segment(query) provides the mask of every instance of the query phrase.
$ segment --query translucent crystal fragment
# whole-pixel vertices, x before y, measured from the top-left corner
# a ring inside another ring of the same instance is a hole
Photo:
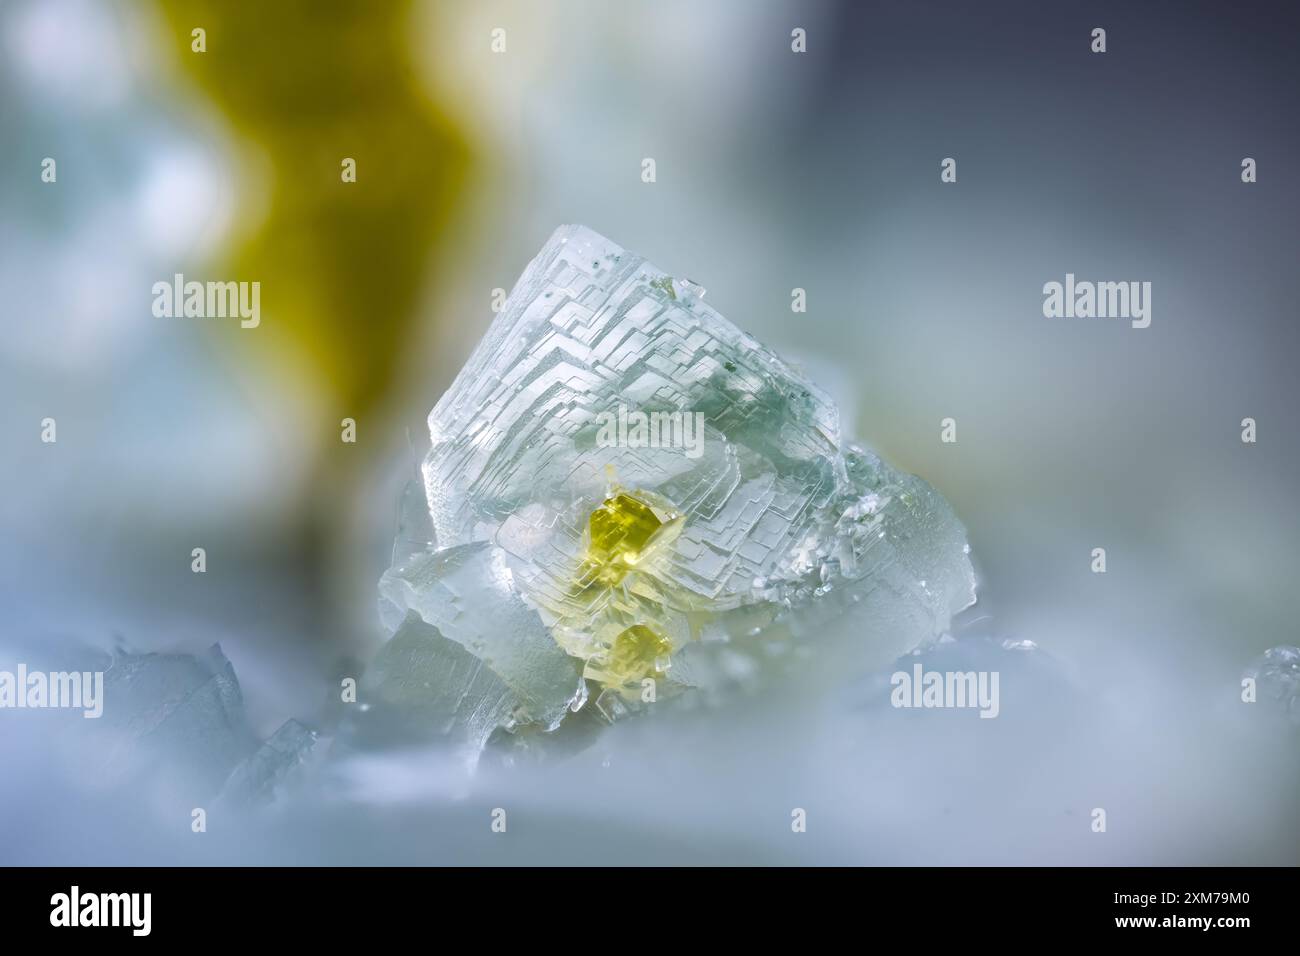
[[[286,787],[293,776],[304,764],[316,746],[318,739],[317,734],[296,720],[290,719],[283,724],[265,743],[235,768],[222,790],[221,798],[239,803],[267,802],[273,799]]]
[[[390,627],[396,630],[411,611],[443,638],[458,644],[484,665],[509,691],[513,699],[512,718],[520,722],[556,726],[583,691],[577,662],[558,646],[536,610],[525,602],[514,583],[514,575],[502,550],[482,542],[417,555],[386,573],[381,582],[381,615]]]
[[[463,753],[471,765],[497,728],[512,727],[520,704],[515,694],[487,663],[410,613],[364,672],[358,695],[358,703],[339,732],[345,749],[361,750],[409,746],[441,745]]]
[[[852,610],[859,647],[875,647],[885,660],[933,636],[974,599],[974,580],[963,530],[946,502],[924,481],[897,471],[840,434],[838,410],[817,385],[702,302],[701,287],[666,273],[582,226],[559,228],[524,273],[469,361],[430,414],[431,447],[421,468],[434,547],[401,560],[383,581],[387,624],[395,629],[413,614],[483,663],[519,704],[511,720],[552,727],[594,693],[607,717],[636,709],[641,683],[655,681],[666,696],[762,676],[791,640],[815,642],[828,623]]]
[[[112,706],[105,706],[102,730],[108,735],[101,752],[107,767],[122,772],[141,767],[159,768],[194,785],[194,793],[215,794],[234,766],[258,744],[245,716],[241,690],[232,665],[215,643],[203,655],[139,653],[120,648],[113,653],[105,674],[104,697]]]
[[[1248,667],[1243,676],[1251,678],[1255,681],[1255,699],[1262,708],[1288,720],[1292,725],[1300,727],[1300,647],[1281,645],[1267,650]]]

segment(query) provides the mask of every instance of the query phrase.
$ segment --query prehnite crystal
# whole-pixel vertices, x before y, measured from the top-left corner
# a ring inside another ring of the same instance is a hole
[[[429,416],[432,445],[423,465],[423,495],[431,525],[427,549],[401,547],[381,584],[383,618],[396,635],[365,684],[371,700],[413,703],[438,716],[439,730],[479,748],[495,730],[552,730],[590,703],[607,720],[677,694],[760,682],[774,660],[817,658],[819,632],[850,608],[858,643],[885,661],[945,629],[952,615],[974,602],[974,579],[964,533],[947,503],[925,481],[897,471],[840,435],[837,409],[814,383],[702,302],[702,288],[667,274],[583,226],[559,228],[526,270],[475,352]],[[789,656],[791,642],[807,652]]]

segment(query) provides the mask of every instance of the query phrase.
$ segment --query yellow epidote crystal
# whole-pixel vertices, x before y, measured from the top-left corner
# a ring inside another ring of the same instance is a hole
[[[630,569],[636,566],[650,541],[663,524],[649,506],[628,494],[620,493],[608,499],[591,514],[589,521],[590,540],[589,555],[601,582],[611,586],[619,583]]]

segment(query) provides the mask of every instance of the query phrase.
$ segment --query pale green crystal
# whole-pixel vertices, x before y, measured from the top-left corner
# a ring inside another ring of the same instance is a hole
[[[528,605],[514,586],[505,553],[485,543],[479,542],[416,555],[388,572],[381,583],[381,618],[395,631],[410,611],[485,664],[514,696],[513,720],[555,727],[583,690],[576,661],[557,645],[535,609]]]
[[[637,681],[659,681],[663,698],[683,689],[725,686],[739,673],[761,676],[773,642],[805,641],[816,658],[818,632],[848,608],[861,624],[860,643],[885,655],[902,652],[940,631],[974,599],[974,580],[963,530],[945,501],[922,480],[896,471],[869,451],[843,441],[835,405],[803,375],[700,301],[700,287],[674,278],[582,226],[559,228],[522,276],[484,338],[429,417],[432,446],[423,464],[424,488],[437,547],[405,560],[384,578],[388,624],[396,629],[410,612],[486,664],[514,701],[504,727],[554,726],[593,689],[611,714],[628,710]],[[602,425],[628,412],[703,417],[703,438],[698,447],[603,440]]]

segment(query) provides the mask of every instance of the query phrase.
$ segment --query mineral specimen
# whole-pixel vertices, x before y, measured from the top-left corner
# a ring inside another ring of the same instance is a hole
[[[366,683],[371,700],[419,704],[448,733],[477,748],[498,728],[552,730],[591,699],[606,720],[676,695],[762,681],[772,659],[819,657],[818,632],[851,608],[856,642],[884,661],[934,635],[974,599],[974,579],[963,530],[946,502],[923,480],[896,471],[867,449],[844,441],[835,405],[802,374],[702,302],[703,289],[660,270],[583,226],[559,228],[526,270],[469,361],[428,417],[432,444],[423,464],[423,488],[431,529],[423,552],[399,541],[394,566],[381,581],[383,617],[397,636]],[[792,642],[808,650],[803,656],[783,653]],[[703,422],[702,435],[690,436],[689,422]]]

